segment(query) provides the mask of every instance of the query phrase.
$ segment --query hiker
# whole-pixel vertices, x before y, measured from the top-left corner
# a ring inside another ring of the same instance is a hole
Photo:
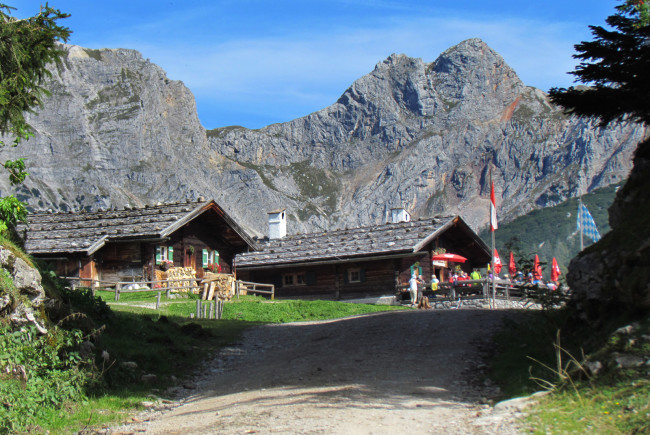
[[[471,272],[470,276],[472,280],[478,280],[482,278],[481,273],[476,269],[475,269]]]
[[[436,275],[434,275],[436,274],[432,275],[431,284],[431,290],[434,292],[438,290],[438,287],[439,281]]]

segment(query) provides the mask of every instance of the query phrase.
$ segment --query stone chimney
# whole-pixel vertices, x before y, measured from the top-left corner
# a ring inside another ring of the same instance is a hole
[[[411,220],[410,214],[403,208],[395,208],[391,209],[391,222],[393,223],[408,222]]]
[[[286,227],[286,209],[279,209],[274,211],[268,212],[269,236],[269,240],[279,239],[283,238],[287,234]]]

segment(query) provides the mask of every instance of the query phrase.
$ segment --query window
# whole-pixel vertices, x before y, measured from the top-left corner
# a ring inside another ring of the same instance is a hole
[[[155,261],[158,266],[164,262],[169,262],[173,263],[173,246],[165,246],[157,245],[156,248]]]
[[[290,273],[288,274],[284,274],[283,277],[283,285],[285,286],[300,285],[306,285],[305,274],[306,273]]]
[[[361,273],[359,268],[356,268],[352,269],[348,269],[348,282],[351,283],[356,283],[361,282]]]
[[[215,267],[219,265],[219,252],[215,250],[202,249],[202,268],[210,268],[211,265],[215,266]]]

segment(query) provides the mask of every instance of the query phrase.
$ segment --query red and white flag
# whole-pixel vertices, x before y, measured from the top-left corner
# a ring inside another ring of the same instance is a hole
[[[494,249],[494,270],[497,275],[500,274],[502,268],[502,264],[500,258],[496,249]]]
[[[495,197],[494,187],[494,183],[492,181],[491,183],[491,193],[490,216],[490,227],[492,232],[493,232],[498,228],[497,217]]]

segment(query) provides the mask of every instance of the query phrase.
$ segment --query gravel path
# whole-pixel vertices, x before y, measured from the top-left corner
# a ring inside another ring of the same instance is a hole
[[[458,310],[414,310],[386,312],[331,321],[270,325],[247,329],[241,343],[222,350],[204,374],[194,380],[197,393],[165,411],[150,411],[137,417],[132,424],[109,430],[110,433],[195,434],[215,433],[224,434],[258,433],[263,434],[493,434],[518,434],[511,414],[497,414],[484,402],[498,394],[498,388],[483,378],[484,358],[491,347],[491,335],[507,316],[517,316],[515,311],[462,309]]]

